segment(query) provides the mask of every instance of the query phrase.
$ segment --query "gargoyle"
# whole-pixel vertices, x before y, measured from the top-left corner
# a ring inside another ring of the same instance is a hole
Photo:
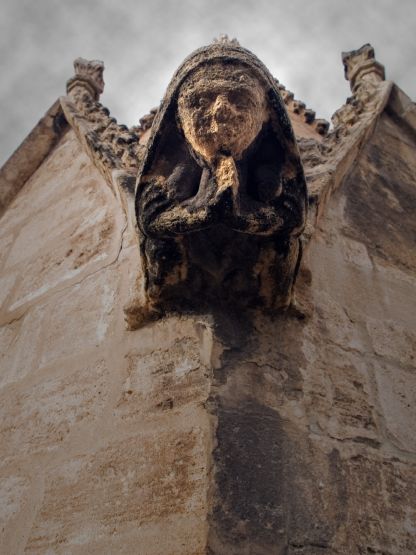
[[[268,310],[284,309],[289,305],[301,254],[300,235],[304,227],[307,205],[306,183],[293,131],[275,80],[257,57],[234,42],[221,41],[200,49],[187,58],[174,75],[154,121],[146,153],[139,169],[135,198],[136,215],[139,229],[145,280],[144,289],[146,298],[143,317],[147,318],[171,310],[197,310],[208,307],[230,305],[242,308],[262,307]]]

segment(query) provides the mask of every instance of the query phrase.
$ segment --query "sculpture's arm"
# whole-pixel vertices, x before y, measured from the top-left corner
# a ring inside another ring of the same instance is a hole
[[[192,191],[195,180],[192,170],[186,164],[177,167],[169,178],[163,183],[154,178],[141,184],[141,189],[137,199],[137,212],[139,224],[143,232],[147,235],[160,238],[181,235],[201,230],[213,224],[214,212],[208,198],[212,195],[212,184],[209,180],[207,172],[203,172],[200,181],[197,194]]]
[[[300,232],[303,228],[306,216],[306,207],[305,194],[297,184],[295,180],[285,184],[280,188],[280,192],[271,199],[259,200],[245,198],[240,201],[235,203],[232,219],[232,226],[234,230],[246,233],[268,236],[274,235],[280,233],[295,234]]]

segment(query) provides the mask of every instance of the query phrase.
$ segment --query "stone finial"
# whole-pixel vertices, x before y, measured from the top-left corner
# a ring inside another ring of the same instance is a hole
[[[369,44],[366,44],[357,50],[342,53],[342,60],[344,67],[345,77],[350,83],[351,92],[352,90],[353,94],[362,82],[370,82],[375,84],[385,79],[385,71],[384,66],[375,60],[375,55],[373,47]]]
[[[230,39],[227,34],[222,34],[218,36],[220,37],[214,38],[213,43],[228,44],[228,45],[241,46],[236,38]]]
[[[104,82],[103,78],[104,64],[102,61],[94,60],[89,60],[79,57],[74,62],[75,76],[68,80],[67,85],[67,94],[74,96],[81,90],[88,93],[94,100],[98,100],[100,95],[104,90]]]

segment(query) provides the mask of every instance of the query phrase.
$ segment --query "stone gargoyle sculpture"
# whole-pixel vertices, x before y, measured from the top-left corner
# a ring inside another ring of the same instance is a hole
[[[135,206],[143,261],[145,305],[142,309],[144,319],[172,310],[191,310],[224,305],[240,308],[262,307],[267,310],[280,310],[289,306],[301,255],[300,237],[305,223],[307,204],[306,183],[293,131],[276,82],[258,58],[234,41],[220,41],[198,50],[186,59],[174,75],[154,121],[146,152],[139,169],[135,195]]]

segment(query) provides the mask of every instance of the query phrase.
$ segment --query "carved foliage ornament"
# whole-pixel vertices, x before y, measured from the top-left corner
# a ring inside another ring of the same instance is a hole
[[[276,83],[264,65],[251,53],[234,42],[221,41],[196,51],[178,69],[172,80],[153,124],[146,154],[139,169],[135,200],[145,278],[145,312],[156,315],[167,310],[192,309],[215,305],[232,304],[242,307],[262,306],[267,309],[280,309],[288,306],[300,258],[300,235],[304,227],[307,201],[305,180],[293,131]]]

